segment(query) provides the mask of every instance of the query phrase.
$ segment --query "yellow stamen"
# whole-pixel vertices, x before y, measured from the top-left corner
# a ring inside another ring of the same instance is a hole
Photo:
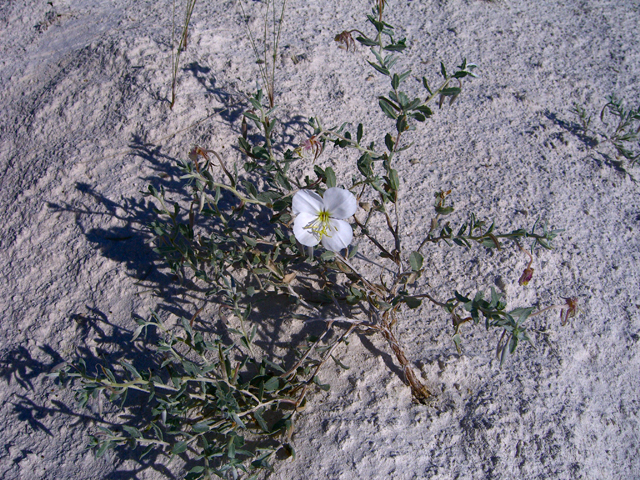
[[[329,222],[330,220],[330,215],[328,211],[319,211],[317,218],[304,227],[305,229],[309,230],[314,235],[316,239],[320,240],[324,236],[331,237],[331,233],[332,228]]]

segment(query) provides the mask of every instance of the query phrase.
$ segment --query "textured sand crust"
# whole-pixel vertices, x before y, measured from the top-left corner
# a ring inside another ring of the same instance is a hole
[[[345,372],[331,365],[322,374],[332,391],[314,393],[293,437],[298,459],[277,464],[273,479],[639,479],[640,325],[640,166],[620,171],[606,145],[596,148],[577,133],[570,107],[578,101],[596,116],[612,92],[636,108],[640,98],[640,8],[637,1],[389,0],[389,19],[410,46],[399,62],[413,71],[406,88],[418,95],[423,75],[436,82],[441,60],[452,68],[465,57],[478,65],[479,78],[467,83],[459,99],[409,135],[415,146],[399,157],[397,168],[402,181],[404,236],[407,245],[417,245],[433,217],[433,192],[451,189],[456,209],[450,220],[459,225],[470,212],[495,221],[501,231],[530,226],[538,219],[564,231],[551,251],[539,251],[534,261],[535,275],[527,288],[517,284],[528,259],[512,246],[500,251],[439,246],[426,250],[430,290],[440,297],[494,287],[505,292],[510,306],[547,305],[578,296],[582,313],[562,328],[557,311],[530,319],[536,347],[524,345],[500,370],[494,354],[497,333],[465,328],[463,356],[455,353],[450,322],[440,310],[426,306],[405,315],[397,332],[423,381],[439,395],[429,407],[414,404],[385,343],[374,337],[354,337],[340,357],[351,369]],[[258,73],[236,2],[219,0],[197,3],[188,48],[182,59],[176,107],[169,109],[172,2],[135,0],[4,0],[0,5],[0,272],[0,479],[143,479],[182,478],[185,461],[152,454],[140,462],[122,448],[98,460],[84,446],[100,421],[121,422],[128,417],[102,400],[81,411],[69,391],[60,391],[46,375],[56,365],[79,354],[94,359],[145,358],[144,345],[130,343],[134,315],[156,310],[165,318],[190,317],[203,303],[203,294],[175,283],[151,250],[145,225],[154,218],[152,207],[141,194],[148,184],[163,186],[176,201],[185,196],[177,164],[194,144],[224,152],[229,162],[242,159],[235,148],[245,96],[255,91]],[[293,146],[304,139],[306,117],[318,115],[326,125],[363,122],[372,140],[394,127],[378,111],[376,95],[386,94],[390,85],[367,65],[368,51],[362,47],[351,53],[338,48],[332,37],[346,28],[364,28],[371,2],[346,0],[289,0],[276,81],[282,136]],[[265,319],[260,324],[260,339],[274,344],[304,329],[297,321]],[[347,183],[355,169],[355,154],[328,149],[319,161]],[[220,323],[214,307],[205,309],[199,329],[211,329]],[[253,29],[260,28],[260,2],[246,3]]]

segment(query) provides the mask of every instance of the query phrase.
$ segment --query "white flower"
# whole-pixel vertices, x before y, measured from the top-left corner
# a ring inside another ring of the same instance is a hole
[[[326,191],[323,198],[311,190],[300,190],[294,196],[292,202],[292,210],[296,216],[293,228],[296,239],[305,246],[314,246],[321,242],[327,250],[338,252],[346,247],[351,243],[353,236],[352,227],[344,220],[356,213],[357,203],[355,196],[350,192],[344,189],[333,187]]]

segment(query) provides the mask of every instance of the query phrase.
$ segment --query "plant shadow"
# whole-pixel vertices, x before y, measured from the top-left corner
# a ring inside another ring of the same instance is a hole
[[[596,149],[600,144],[597,139],[586,134],[582,128],[578,123],[564,120],[560,118],[554,113],[545,110],[544,115],[556,125],[576,137],[589,151],[587,158],[590,158],[597,163],[599,167],[605,165],[624,175],[628,175],[635,183],[634,177],[624,168],[624,162],[616,159],[605,153]]]
[[[240,136],[241,132],[240,122],[244,111],[248,110],[247,106],[246,95],[240,92],[230,92],[230,88],[226,89],[218,86],[218,80],[209,67],[203,66],[196,62],[192,62],[184,67],[182,71],[191,73],[207,93],[211,95],[225,107],[219,113],[222,119],[234,127],[235,132]],[[292,115],[285,121],[280,122],[280,128],[277,133],[281,138],[274,148],[282,154],[287,148],[296,149],[304,140],[312,135],[313,130],[308,123],[308,119],[300,115]],[[249,122],[249,131],[248,140],[255,145],[264,138],[261,132],[256,132],[253,124]]]
[[[229,330],[229,319],[224,318],[221,297],[186,271],[169,271],[152,245],[154,235],[150,225],[160,217],[154,200],[148,197],[123,198],[115,201],[100,193],[96,186],[78,182],[76,188],[83,198],[81,203],[72,204],[49,202],[48,206],[52,211],[74,213],[78,227],[87,240],[102,257],[123,266],[135,284],[153,293],[158,299],[156,310],[159,317],[175,317],[189,320],[203,337],[216,337],[226,346],[234,343]],[[166,375],[163,363],[167,359],[155,350],[162,337],[154,328],[145,329],[145,337],[132,342],[133,329],[117,326],[103,311],[86,306],[86,312],[73,314],[70,318],[77,324],[80,345],[75,352],[76,361],[82,360],[86,372],[101,377],[107,368],[117,369],[118,375],[123,375],[123,361],[150,375]],[[295,348],[308,346],[310,337],[324,337],[325,341],[336,340],[342,326],[327,327],[327,321],[306,321],[292,329],[289,323],[298,306],[285,293],[256,298],[249,320],[259,326],[255,345],[269,358],[276,359],[286,368],[296,363]],[[178,167],[178,159],[166,153],[161,146],[146,142],[141,136],[133,135],[129,145],[130,155],[141,159],[152,172],[142,180],[180,207],[178,221],[188,224],[192,198],[189,183],[183,179],[184,171]],[[60,415],[74,419],[74,425],[85,427],[96,424],[115,429],[123,422],[92,414],[81,413],[57,400],[50,406],[39,405],[25,396],[19,396],[13,407],[19,420],[48,435],[53,434],[43,419]],[[65,363],[62,357],[51,349],[45,351],[52,361],[45,363],[35,361],[26,349],[19,347],[10,353],[11,367],[2,370],[2,375],[17,382],[24,388],[33,388],[33,379]],[[118,459],[137,462],[134,468],[117,467],[108,478],[135,478],[144,470],[151,468],[167,478],[177,478],[160,460],[169,453],[161,448],[153,450],[139,460],[142,447],[132,449],[124,445],[111,450]],[[208,69],[193,63],[186,67],[209,93],[215,96],[226,108],[219,114],[231,125],[237,125],[242,117],[243,103],[235,101],[233,96],[217,86],[215,78]],[[146,392],[132,393],[121,402],[119,417],[127,426],[141,429],[158,419],[149,405]],[[255,205],[247,214],[231,220],[230,226],[239,230],[250,230],[262,237],[274,236],[275,225],[270,222],[271,210]],[[280,124],[281,149],[298,146],[297,138],[311,135],[311,127],[299,116]],[[384,355],[368,339],[363,338],[364,347],[383,358],[393,372],[403,376],[389,355]],[[238,207],[238,200],[230,193],[222,191],[219,206],[228,210]],[[199,232],[215,231],[220,225],[215,217],[207,217],[198,226]],[[343,314],[326,302],[319,310],[328,318]],[[295,272],[303,279],[309,267],[302,262],[295,265]],[[93,226],[90,220],[103,219],[118,225],[107,227]],[[185,454],[180,454],[186,469],[196,464]],[[198,314],[206,304],[218,310],[209,318],[211,308],[203,315]],[[313,290],[315,285],[301,280],[302,289]],[[252,132],[249,140],[260,142],[260,134]],[[248,175],[249,179],[259,185],[260,177]]]
[[[95,429],[96,425],[118,431],[123,423],[120,416],[109,411],[97,413],[91,408],[81,409],[62,400],[49,396],[46,402],[34,400],[31,395],[37,388],[32,382],[47,375],[55,378],[55,373],[82,358],[88,374],[99,376],[102,367],[111,368],[123,361],[129,362],[139,370],[152,372],[160,367],[157,359],[150,355],[148,346],[157,343],[159,336],[153,329],[146,332],[146,338],[133,343],[130,338],[133,332],[110,321],[107,315],[99,309],[86,306],[86,312],[71,315],[69,320],[76,324],[79,345],[75,352],[76,359],[70,362],[48,345],[39,346],[39,350],[48,356],[48,360],[38,360],[23,345],[6,350],[0,360],[0,376],[8,385],[15,381],[25,393],[12,392],[9,402],[14,420],[27,424],[33,432],[40,432],[55,439],[54,419],[64,418],[67,426],[85,431]],[[121,479],[134,479],[147,468],[156,471],[164,478],[179,479],[166,465],[166,452],[156,448],[141,459],[142,448],[131,449],[128,445],[115,447],[112,454],[122,461],[127,461],[126,466],[118,465],[108,474],[108,478]],[[127,413],[125,418],[127,423],[142,427],[151,417],[151,412],[146,408],[147,400],[135,394],[128,396],[122,406]],[[62,388],[65,384],[58,378],[52,381]],[[89,347],[89,342],[95,346]]]
[[[549,111],[544,112],[545,117],[554,123],[554,124],[573,135],[584,144],[586,148],[593,149],[598,145],[597,139],[585,134],[583,129],[578,123],[564,120],[560,118],[554,113]]]

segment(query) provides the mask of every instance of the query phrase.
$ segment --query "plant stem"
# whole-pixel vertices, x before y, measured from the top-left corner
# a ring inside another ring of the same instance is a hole
[[[431,392],[422,383],[415,374],[412,367],[407,359],[405,354],[393,332],[391,326],[385,321],[379,328],[379,330],[389,344],[402,368],[406,381],[410,387],[414,397],[418,402],[423,403],[432,396]]]
[[[317,135],[320,136],[328,137],[332,136],[340,140],[347,142],[351,147],[356,149],[364,153],[367,153],[377,158],[380,155],[376,152],[361,146],[359,143],[352,140],[331,130],[321,129],[320,133]]]

